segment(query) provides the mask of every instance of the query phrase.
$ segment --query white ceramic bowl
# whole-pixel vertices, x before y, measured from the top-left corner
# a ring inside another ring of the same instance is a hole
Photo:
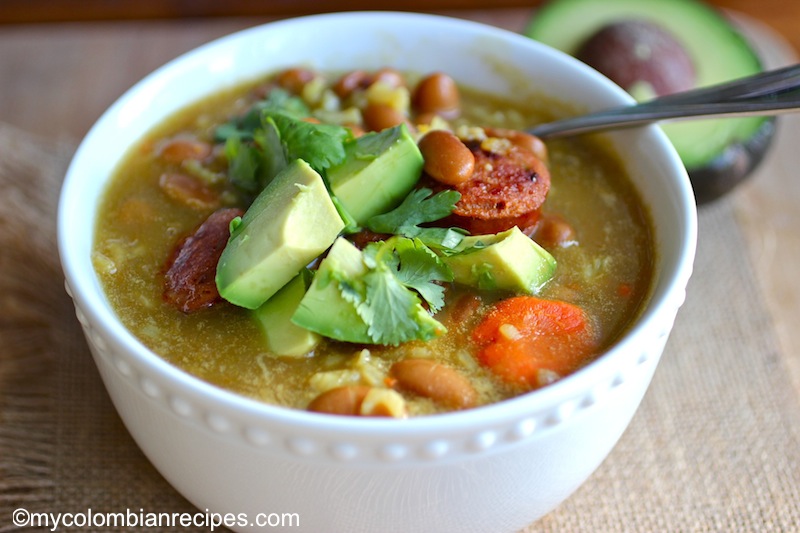
[[[168,481],[200,510],[234,514],[254,524],[258,518],[294,522],[291,531],[323,532],[516,531],[544,515],[575,491],[605,458],[627,426],[649,384],[681,303],[691,270],[696,236],[696,216],[692,192],[681,162],[660,130],[652,127],[610,135],[651,212],[657,231],[657,262],[655,286],[650,305],[632,331],[597,362],[543,390],[508,401],[468,411],[401,421],[328,416],[266,405],[211,386],[171,366],[140,344],[119,322],[103,294],[90,259],[98,200],[110,175],[128,147],[171,112],[219,89],[298,62],[322,69],[376,68],[389,65],[421,72],[444,70],[459,81],[481,89],[519,97],[540,91],[589,110],[631,102],[629,97],[606,79],[567,56],[518,35],[479,24],[434,16],[383,12],[313,16],[264,25],[212,42],[167,64],[130,89],[97,122],[78,149],[64,182],[59,213],[59,245],[67,285],[101,376],[122,419],[142,450]]]

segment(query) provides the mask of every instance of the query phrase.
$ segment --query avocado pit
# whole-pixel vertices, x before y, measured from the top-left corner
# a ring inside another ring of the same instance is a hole
[[[670,32],[658,25],[644,20],[631,19],[611,23],[603,26],[588,38],[575,53],[576,57],[605,75],[628,92],[641,99],[669,94],[690,89],[696,85],[696,71],[694,63],[686,49]]]

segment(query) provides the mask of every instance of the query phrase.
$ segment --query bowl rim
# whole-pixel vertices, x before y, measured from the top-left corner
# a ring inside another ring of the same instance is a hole
[[[576,397],[601,382],[610,380],[636,363],[630,351],[641,344],[643,337],[652,338],[651,329],[668,327],[655,335],[665,336],[685,295],[685,287],[691,274],[697,235],[696,208],[688,177],[677,154],[660,128],[650,125],[639,129],[641,138],[661,150],[676,177],[677,208],[684,215],[680,250],[676,255],[659,294],[654,293],[636,321],[611,347],[591,363],[551,385],[517,397],[467,410],[414,417],[404,420],[330,416],[267,403],[221,388],[192,375],[167,361],[148,348],[123,326],[100,289],[95,291],[81,283],[74,250],[70,247],[69,208],[80,183],[79,169],[91,148],[94,138],[100,134],[112,115],[160,76],[203,55],[210,49],[282,26],[300,26],[321,21],[334,22],[343,18],[370,22],[388,17],[410,23],[423,21],[497,38],[514,46],[536,49],[537,53],[555,56],[593,78],[622,102],[632,102],[630,96],[600,74],[563,53],[514,32],[482,23],[440,15],[386,11],[356,11],[300,16],[266,23],[244,29],[210,41],[172,59],[143,78],[126,91],[100,116],[79,145],[68,168],[60,194],[58,210],[58,248],[68,291],[84,315],[86,322],[121,345],[137,366],[178,388],[182,393],[211,403],[216,407],[264,422],[268,421],[290,427],[359,435],[380,434],[389,438],[412,434],[434,435],[486,425],[496,426],[503,421],[516,420]]]

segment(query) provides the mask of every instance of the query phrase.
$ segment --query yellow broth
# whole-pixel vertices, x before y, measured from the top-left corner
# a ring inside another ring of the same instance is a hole
[[[483,305],[469,316],[452,319],[454,302],[474,289],[452,285],[447,289],[447,306],[436,316],[449,330],[445,336],[428,342],[417,341],[396,347],[359,346],[325,340],[309,356],[298,358],[272,356],[266,349],[264,336],[249,311],[225,303],[188,315],[163,302],[163,268],[177,242],[196,228],[211,211],[189,207],[167,197],[159,186],[160,174],[184,171],[179,165],[165,162],[156,153],[161,140],[189,133],[201,139],[211,140],[214,126],[244,112],[254,100],[252,84],[220,93],[191,106],[165,121],[137,144],[116,170],[103,199],[97,224],[93,260],[104,290],[123,323],[145,345],[171,363],[202,380],[261,401],[301,409],[326,388],[351,381],[386,387],[386,373],[393,362],[407,357],[436,359],[466,374],[478,394],[478,404],[496,402],[525,392],[506,384],[478,363],[470,333],[491,301],[506,295],[483,293]],[[599,144],[585,138],[548,142],[551,188],[542,212],[561,215],[575,230],[577,244],[550,249],[558,264],[555,276],[538,296],[575,303],[585,310],[601,337],[600,348],[586,363],[612,345],[633,322],[647,298],[651,282],[654,247],[649,218],[617,157]],[[531,108],[461,87],[462,114],[458,123],[519,129],[550,118],[548,101],[540,100]],[[410,415],[440,412],[448,409],[416,394],[403,393]],[[221,155],[207,170],[223,175],[227,166]],[[237,201],[234,195],[227,195],[230,203]]]

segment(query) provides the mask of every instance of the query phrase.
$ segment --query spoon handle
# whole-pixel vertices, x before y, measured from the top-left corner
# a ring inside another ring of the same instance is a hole
[[[527,131],[543,139],[568,136],[615,128],[631,127],[658,121],[714,116],[731,116],[770,115],[792,112],[800,109],[800,64],[763,73],[722,84],[665,96],[640,104],[616,108],[539,125]]]
[[[657,99],[658,102],[679,103],[704,103],[726,101],[758,96],[787,90],[800,87],[800,63],[781,68],[762,72],[747,77],[736,79],[731,81],[663,96]]]

